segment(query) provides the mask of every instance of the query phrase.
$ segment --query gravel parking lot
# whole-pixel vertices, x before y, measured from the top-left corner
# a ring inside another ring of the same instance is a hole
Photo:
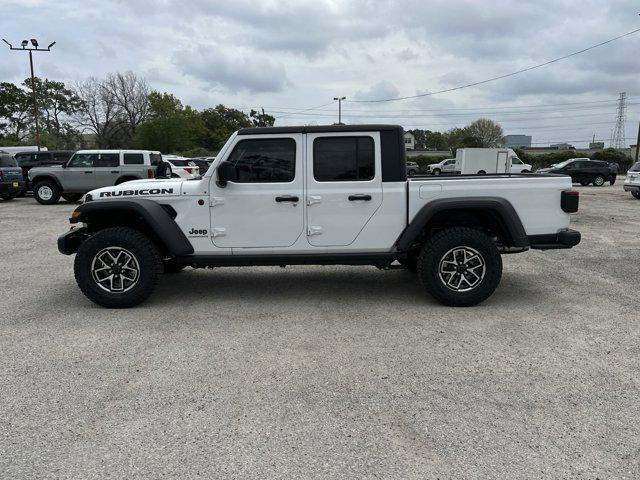
[[[100,308],[83,297],[73,280],[72,258],[57,254],[56,237],[65,231],[73,205],[40,206],[31,197],[0,203],[0,423],[0,478],[401,478],[638,478],[640,474],[640,343],[639,310],[640,204],[617,183],[612,187],[581,187],[581,212],[573,217],[573,227],[583,233],[583,242],[573,250],[523,253],[504,257],[505,271],[500,288],[483,306],[466,309],[446,308],[426,297],[413,274],[403,271],[379,271],[371,267],[308,267],[190,270],[165,278],[152,298],[140,308],[116,311]]]

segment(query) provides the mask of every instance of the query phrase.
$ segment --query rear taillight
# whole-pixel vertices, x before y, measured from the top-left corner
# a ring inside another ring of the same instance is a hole
[[[191,174],[192,172],[192,168],[188,167],[185,167],[184,169],[187,173]]]
[[[575,213],[578,211],[579,203],[579,191],[567,190],[569,191],[561,191],[561,207],[564,212],[571,213]]]
[[[153,177],[154,179],[154,171],[152,169],[148,169],[147,175],[148,173],[148,178],[152,179]]]

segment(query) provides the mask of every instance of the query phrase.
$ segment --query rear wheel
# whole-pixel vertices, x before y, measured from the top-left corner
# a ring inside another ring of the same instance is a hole
[[[61,195],[64,200],[68,202],[75,202],[79,201],[83,194],[79,193],[64,193]]]
[[[61,191],[57,184],[50,180],[44,180],[36,184],[34,188],[34,197],[40,204],[49,205],[57,203],[59,200],[61,195]]]
[[[110,308],[127,308],[140,304],[152,294],[162,270],[162,260],[157,248],[145,235],[134,229],[122,227],[115,227],[102,230],[94,234],[81,245],[75,258],[74,267],[76,281],[82,292],[96,304]]]
[[[593,182],[594,185],[599,187],[604,185],[605,181],[605,180],[604,176],[600,175],[596,175],[598,176],[594,177]]]
[[[478,175],[486,175],[486,171],[482,170],[481,169],[478,173]]]
[[[631,192],[633,197],[634,197],[639,200],[640,200],[640,191],[634,191],[632,192]]]
[[[423,247],[417,262],[418,275],[427,292],[440,302],[449,306],[472,306],[484,301],[494,292],[500,282],[502,271],[502,260],[493,240],[478,230],[467,228],[451,228],[440,232],[431,237]]]

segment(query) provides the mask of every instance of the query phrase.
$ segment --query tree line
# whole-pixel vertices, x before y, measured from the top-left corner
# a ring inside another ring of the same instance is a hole
[[[454,153],[457,148],[494,148],[503,146],[504,142],[504,135],[502,127],[495,121],[485,118],[481,118],[462,128],[457,127],[444,132],[418,129],[407,130],[415,136],[415,148],[418,150],[448,150]]]
[[[35,78],[38,118],[41,134],[40,144],[51,149],[72,149],[93,146],[100,148],[134,148],[158,150],[167,153],[188,153],[194,155],[205,155],[218,150],[232,132],[240,128],[255,126],[272,126],[276,118],[261,111],[252,110],[248,113],[222,105],[199,110],[184,104],[173,95],[152,90],[145,80],[131,72],[109,74],[103,80],[92,77],[69,86],[55,80]],[[30,78],[19,84],[0,82],[0,146],[35,144],[35,122],[31,92],[32,86]]]

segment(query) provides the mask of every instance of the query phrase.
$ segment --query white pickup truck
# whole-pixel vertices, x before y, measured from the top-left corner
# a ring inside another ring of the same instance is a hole
[[[145,300],[152,292],[161,272],[177,272],[186,266],[197,267],[310,264],[372,265],[382,269],[405,267],[417,273],[427,292],[445,305],[470,306],[487,299],[499,284],[502,271],[501,254],[537,249],[569,248],[579,243],[581,234],[569,228],[569,214],[578,210],[578,192],[572,191],[570,177],[538,174],[437,177],[407,179],[403,128],[390,125],[352,125],[255,128],[242,129],[231,136],[204,177],[193,180],[163,179],[133,181],[88,192],[84,202],[71,214],[72,229],[58,238],[58,249],[65,254],[76,254],[74,266],[78,286],[90,300],[107,307],[131,307]]]

